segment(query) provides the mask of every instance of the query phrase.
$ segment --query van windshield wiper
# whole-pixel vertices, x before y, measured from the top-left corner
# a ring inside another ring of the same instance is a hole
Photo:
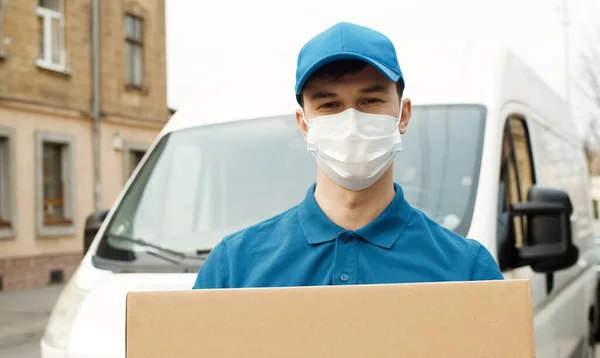
[[[207,256],[213,250],[208,248],[206,249],[198,249],[195,251],[196,255],[201,256]]]
[[[170,249],[157,244],[152,243],[142,239],[130,237],[129,236],[113,234],[108,232],[107,235],[118,240],[134,243],[141,246],[148,247],[155,249],[161,252],[170,254],[184,259],[188,257],[185,253]]]
[[[179,261],[175,260],[171,258],[157,253],[158,252],[147,251],[148,254],[152,255],[173,263],[178,264],[182,264],[184,260],[188,259],[197,260],[205,260],[211,249],[206,249],[196,250],[194,254],[189,254],[179,251],[175,250],[147,241],[143,239],[135,238],[124,235],[120,235],[109,233],[105,235],[122,241],[131,242],[141,246],[146,247],[152,248],[162,253],[166,253],[179,258]]]

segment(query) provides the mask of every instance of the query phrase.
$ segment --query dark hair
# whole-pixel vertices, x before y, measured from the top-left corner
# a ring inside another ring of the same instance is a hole
[[[346,76],[351,76],[360,73],[367,65],[367,63],[361,60],[337,60],[329,63],[323,66],[313,73],[310,77],[331,79],[336,80],[340,79]],[[402,97],[405,85],[401,78],[396,84],[398,94],[400,100]],[[303,96],[301,91],[299,98],[301,107],[303,105]]]

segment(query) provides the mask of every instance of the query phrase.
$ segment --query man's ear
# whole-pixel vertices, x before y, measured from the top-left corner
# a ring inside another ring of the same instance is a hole
[[[297,108],[295,113],[296,117],[297,124],[303,135],[305,139],[307,138],[308,128],[305,121],[304,120],[303,116],[303,112],[301,108]]]
[[[399,125],[400,134],[405,134],[407,130],[407,127],[411,117],[412,111],[411,102],[410,98],[406,98],[401,102],[402,108]]]

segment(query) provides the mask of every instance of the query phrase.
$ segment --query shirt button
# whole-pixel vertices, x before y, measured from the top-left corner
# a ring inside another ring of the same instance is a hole
[[[347,244],[348,243],[352,242],[353,238],[353,234],[349,232],[342,232],[339,236],[339,237],[343,242]]]
[[[341,281],[346,282],[349,280],[349,275],[346,273],[342,273],[340,276]]]

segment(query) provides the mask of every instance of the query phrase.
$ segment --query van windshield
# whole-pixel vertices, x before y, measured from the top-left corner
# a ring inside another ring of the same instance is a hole
[[[172,132],[161,139],[146,160],[118,207],[97,250],[98,257],[113,260],[129,256],[116,253],[143,251],[148,249],[129,241],[114,238],[130,237],[181,252],[190,253],[214,247],[224,236],[284,211],[297,204],[303,199],[309,186],[315,181],[317,168],[314,158],[306,149],[306,145],[293,115],[204,126]],[[432,106],[413,106],[413,114],[406,133],[403,137],[403,150],[397,154],[394,165],[394,179],[402,186],[406,199],[415,207],[429,215],[433,220],[463,236],[467,235],[472,215],[478,179],[486,109],[478,105],[436,105]]]

